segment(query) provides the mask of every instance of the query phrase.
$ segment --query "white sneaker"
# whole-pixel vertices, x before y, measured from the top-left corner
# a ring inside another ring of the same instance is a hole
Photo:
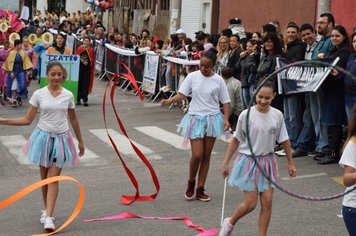
[[[44,224],[44,230],[47,232],[53,232],[55,230],[55,226],[53,222],[54,218],[52,217],[47,216],[45,219]]]
[[[46,210],[41,210],[41,214],[40,221],[41,224],[44,224],[47,214]]]
[[[234,226],[230,224],[230,218],[225,218],[223,222],[222,226],[219,233],[219,236],[231,236],[232,231]]]
[[[286,156],[286,154],[284,150],[282,149],[283,150],[276,151],[275,154],[279,156]]]
[[[167,92],[171,91],[171,87],[167,86],[163,86],[160,90],[166,93]]]

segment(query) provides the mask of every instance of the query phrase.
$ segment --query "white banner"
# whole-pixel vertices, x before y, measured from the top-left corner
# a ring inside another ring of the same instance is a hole
[[[164,59],[173,63],[174,63],[186,66],[193,66],[198,65],[200,64],[200,60],[190,60],[167,56],[168,57],[164,57]]]
[[[123,49],[115,46],[113,46],[109,44],[105,44],[106,47],[112,51],[118,54],[131,57],[141,56],[140,54],[136,55],[134,50]]]
[[[155,94],[159,67],[160,63],[160,58],[158,54],[153,53],[149,52],[150,53],[146,53],[144,68],[143,81],[142,90],[151,94]]]

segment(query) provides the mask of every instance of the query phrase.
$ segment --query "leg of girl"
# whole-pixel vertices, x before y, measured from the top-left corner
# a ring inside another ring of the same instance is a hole
[[[244,202],[239,205],[235,210],[230,218],[226,218],[223,223],[222,227],[220,231],[219,236],[230,236],[232,232],[234,226],[237,222],[239,220],[246,215],[251,212],[256,208],[258,198],[258,194],[257,191],[249,192],[245,191],[243,192],[244,198]]]
[[[273,189],[271,186],[269,189],[261,193],[260,194],[260,198],[261,208],[259,220],[259,236],[265,236],[267,233],[268,228],[271,216],[272,210],[272,203]]]
[[[45,207],[45,213],[42,213],[41,220],[42,222],[42,217],[44,217],[44,229],[47,231],[52,231],[56,228],[55,227],[53,223],[54,218],[52,217],[59,189],[59,184],[60,183],[57,182],[49,184],[46,186],[42,187],[42,194]],[[59,176],[61,172],[60,168],[56,167],[56,163],[53,163],[51,167],[50,168],[46,168],[41,166],[40,169],[41,179],[44,179],[56,176]]]
[[[205,189],[204,188],[208,173],[210,165],[211,154],[216,138],[206,136],[203,140],[203,154],[200,162],[200,166],[198,178],[198,186],[196,195],[197,199],[201,200],[202,201],[209,201],[210,199],[209,195],[204,194]]]
[[[185,194],[185,198],[188,200],[193,200],[194,197],[195,183],[196,176],[199,169],[200,163],[201,163],[204,152],[204,143],[203,139],[190,139],[192,154],[192,156],[190,160],[189,169],[189,176],[187,189]]]

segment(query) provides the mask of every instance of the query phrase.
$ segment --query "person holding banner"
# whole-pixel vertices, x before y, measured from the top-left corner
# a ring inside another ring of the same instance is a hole
[[[65,68],[58,62],[52,61],[47,64],[46,72],[48,80],[48,85],[34,92],[30,100],[30,106],[26,115],[20,118],[6,119],[8,118],[0,118],[0,125],[6,125],[21,126],[30,125],[34,120],[38,110],[40,109],[40,115],[38,124],[29,139],[23,150],[28,156],[30,161],[39,166],[41,180],[46,179],[50,177],[59,176],[64,165],[72,165],[79,161],[68,122],[69,119],[78,141],[79,156],[83,156],[85,150],[82,138],[78,119],[74,110],[75,106],[73,94],[61,86],[61,83],[65,81],[67,74]],[[41,213],[40,222],[44,225],[44,229],[51,232],[55,230],[53,213],[59,189],[59,183],[55,182],[42,187],[42,195],[45,208]]]
[[[84,104],[84,106],[88,106],[88,94],[91,93],[93,86],[94,77],[95,59],[94,50],[90,45],[90,37],[87,35],[83,37],[83,45],[78,48],[76,52],[76,55],[80,55],[80,62],[79,77],[78,92],[77,101],[77,105],[81,105],[81,99],[83,100]]]
[[[182,101],[191,94],[192,99],[190,104],[188,113],[183,118],[178,129],[184,137],[185,145],[190,140],[192,152],[189,168],[189,176],[187,188],[185,194],[186,200],[193,200],[195,191],[196,181],[196,177],[198,173],[198,180],[196,192],[196,199],[206,202],[210,201],[210,197],[204,193],[204,188],[209,169],[211,154],[216,138],[221,136],[223,132],[229,129],[229,115],[230,99],[226,84],[222,78],[213,71],[217,60],[216,49],[210,49],[204,53],[200,61],[200,70],[190,73],[183,82],[179,90],[177,95],[169,99],[164,99],[159,103],[163,106]],[[224,116],[220,111],[220,103],[224,104],[223,105]]]
[[[267,180],[258,167],[257,163],[270,178],[274,181],[278,181],[278,174],[277,161],[274,152],[274,147],[276,142],[281,143],[287,155],[288,167],[288,172],[291,178],[296,176],[296,169],[292,155],[291,147],[282,112],[274,108],[270,105],[276,94],[275,83],[271,81],[266,81],[256,95],[256,105],[251,108],[249,117],[246,109],[240,114],[234,136],[228,147],[222,167],[222,174],[224,178],[228,178],[228,183],[232,186],[237,187],[243,191],[244,201],[234,211],[230,217],[224,219],[219,236],[230,236],[234,226],[240,219],[255,209],[258,201],[258,197],[260,197],[261,208],[259,222],[259,236],[266,236],[272,212],[273,185]],[[239,153],[237,156],[231,171],[229,171],[229,163],[237,148]],[[248,135],[250,136],[253,153],[250,150],[248,142]],[[248,133],[246,129],[246,122],[249,123],[250,132]]]
[[[69,48],[65,47],[66,43],[65,44],[66,39],[65,35],[60,33],[56,35],[54,45],[50,47],[47,49],[46,54],[57,54],[68,55],[72,55],[72,51]]]
[[[346,125],[345,96],[344,79],[344,75],[333,69],[331,73],[325,80],[321,86],[323,94],[324,100],[322,104],[322,123],[327,126],[328,136],[328,140],[330,151],[331,152],[318,162],[318,164],[328,164],[337,163],[339,160],[339,155],[343,137],[343,126]],[[345,69],[346,67],[347,61],[352,52],[350,48],[349,38],[345,28],[341,25],[338,25],[333,28],[331,35],[331,39],[333,47],[329,54],[326,56],[325,60],[332,61],[339,57],[340,59],[337,65]]]
[[[329,148],[328,139],[328,134],[327,127],[323,124],[322,119],[322,113],[325,113],[322,109],[322,104],[324,100],[322,86],[315,92],[311,94],[310,99],[311,113],[313,121],[315,127],[316,137],[316,150],[308,155],[312,157],[318,161],[322,159],[330,152]],[[321,60],[329,53],[332,48],[331,35],[332,30],[335,25],[335,21],[333,15],[329,13],[322,13],[319,17],[317,24],[318,31],[318,35],[322,36],[318,42],[312,53],[311,60]]]

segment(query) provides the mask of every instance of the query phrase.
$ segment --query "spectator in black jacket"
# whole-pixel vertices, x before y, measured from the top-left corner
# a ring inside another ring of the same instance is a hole
[[[229,40],[230,47],[230,51],[228,57],[228,61],[227,66],[232,69],[232,76],[237,79],[240,80],[240,75],[239,71],[237,67],[238,62],[240,58],[240,54],[242,50],[240,46],[240,37],[236,34],[234,35],[232,35]]]
[[[294,150],[294,157],[296,157],[298,153],[296,152],[297,148],[297,143],[299,135],[303,125],[302,117],[303,113],[303,108],[304,94],[295,94],[291,95],[285,95],[283,99],[284,107],[284,114],[287,131],[288,132],[292,147],[292,150]],[[291,22],[287,25],[286,34],[286,53],[285,57],[289,63],[291,63],[299,61],[303,61],[305,56],[306,44],[299,39],[299,27],[295,22]],[[307,153],[304,154],[307,155]]]
[[[283,52],[280,39],[276,34],[272,33],[267,33],[263,40],[263,55],[261,59],[258,67],[256,76],[255,87],[259,85],[271,74],[275,71],[276,67],[276,57],[283,57]],[[271,106],[283,112],[283,102],[282,97],[277,93],[274,99],[271,104]],[[277,76],[269,79],[274,82],[276,88],[278,89]]]

